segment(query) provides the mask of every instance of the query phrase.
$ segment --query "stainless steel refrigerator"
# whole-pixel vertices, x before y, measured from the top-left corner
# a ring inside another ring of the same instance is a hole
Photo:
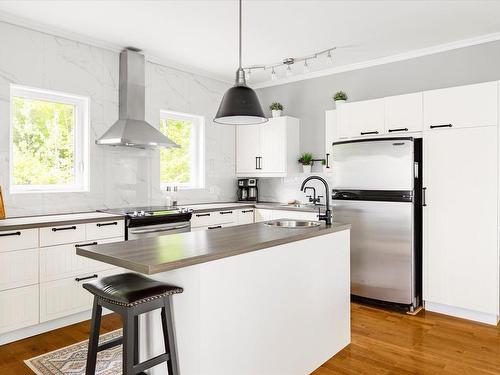
[[[420,305],[421,288],[422,220],[420,177],[422,173],[421,153],[422,147],[421,140],[408,137],[367,139],[332,143],[333,183],[332,195],[334,221],[351,223],[351,295],[376,303],[389,303],[411,311]]]

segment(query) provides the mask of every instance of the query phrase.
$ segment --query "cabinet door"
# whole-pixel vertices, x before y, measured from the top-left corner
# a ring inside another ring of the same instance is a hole
[[[424,135],[424,184],[426,188],[424,214],[424,300],[490,314],[498,314],[498,291],[497,210],[498,205],[497,194],[498,165],[497,160],[497,131],[495,127],[443,130],[435,130]]]
[[[268,221],[273,219],[273,210],[263,209],[256,209],[255,212],[255,222],[259,222]]]
[[[236,173],[246,173],[253,175],[257,170],[257,157],[260,156],[260,125],[246,125],[236,127]]]
[[[423,94],[421,92],[404,95],[393,96],[385,98],[385,133],[398,134],[402,133],[422,131],[423,125]]]
[[[424,121],[426,130],[436,126],[451,125],[455,128],[458,127],[471,127],[497,125],[498,100],[497,99],[497,82],[489,82],[485,83],[456,87],[423,92],[424,104]]]
[[[287,152],[286,147],[287,134],[286,123],[286,117],[280,118],[272,118],[266,123],[260,125],[260,141],[261,149],[259,157],[261,157],[260,164],[261,172],[268,173],[286,173],[286,156]]]
[[[0,292],[0,334],[29,326],[34,325],[39,323],[39,289],[38,284],[26,287],[13,289]]]
[[[256,211],[252,208],[247,208],[249,209],[241,209],[237,211],[237,224],[240,225],[254,223],[254,211]]]
[[[326,171],[328,173],[333,171],[333,168],[331,168],[332,155],[333,151],[332,147],[332,143],[338,140],[338,131],[337,110],[330,110],[325,112],[325,158],[327,162],[327,166]]]
[[[0,290],[10,289],[30,285],[37,284],[39,277],[39,249],[28,249],[30,250],[13,251],[0,253]]]
[[[384,99],[373,99],[375,100],[370,100],[351,103],[347,103],[341,106],[339,110],[340,130],[340,137],[345,138],[376,135],[384,132],[385,110]]]

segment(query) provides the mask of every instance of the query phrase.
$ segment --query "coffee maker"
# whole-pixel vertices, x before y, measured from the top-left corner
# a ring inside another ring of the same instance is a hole
[[[243,179],[238,179],[238,201],[258,201],[258,194],[257,179],[253,178],[247,178]]]

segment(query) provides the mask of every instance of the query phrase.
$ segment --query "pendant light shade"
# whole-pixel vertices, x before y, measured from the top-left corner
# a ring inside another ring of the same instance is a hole
[[[239,67],[236,73],[236,81],[234,86],[228,90],[224,95],[214,120],[214,122],[222,124],[239,125],[248,125],[264,123],[268,121],[264,114],[257,95],[255,91],[246,85],[245,71],[242,69],[241,58],[241,46],[242,12],[242,0],[239,0]]]

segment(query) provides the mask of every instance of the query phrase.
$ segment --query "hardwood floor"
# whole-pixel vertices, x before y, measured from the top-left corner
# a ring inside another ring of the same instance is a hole
[[[356,304],[352,304],[352,344],[313,373],[313,375],[357,375],[361,374],[380,375],[493,375],[500,375],[500,328],[453,318],[425,311],[414,317]],[[84,322],[0,347],[0,374],[31,375],[31,371],[24,365],[23,360],[87,339],[89,332],[89,322]],[[122,327],[119,316],[112,314],[103,318],[102,333]]]
[[[352,303],[352,333],[351,344],[313,373],[313,375],[358,375],[362,374],[379,375],[471,375],[500,374],[500,328],[449,317],[444,315],[423,311],[417,317],[390,312]]]

